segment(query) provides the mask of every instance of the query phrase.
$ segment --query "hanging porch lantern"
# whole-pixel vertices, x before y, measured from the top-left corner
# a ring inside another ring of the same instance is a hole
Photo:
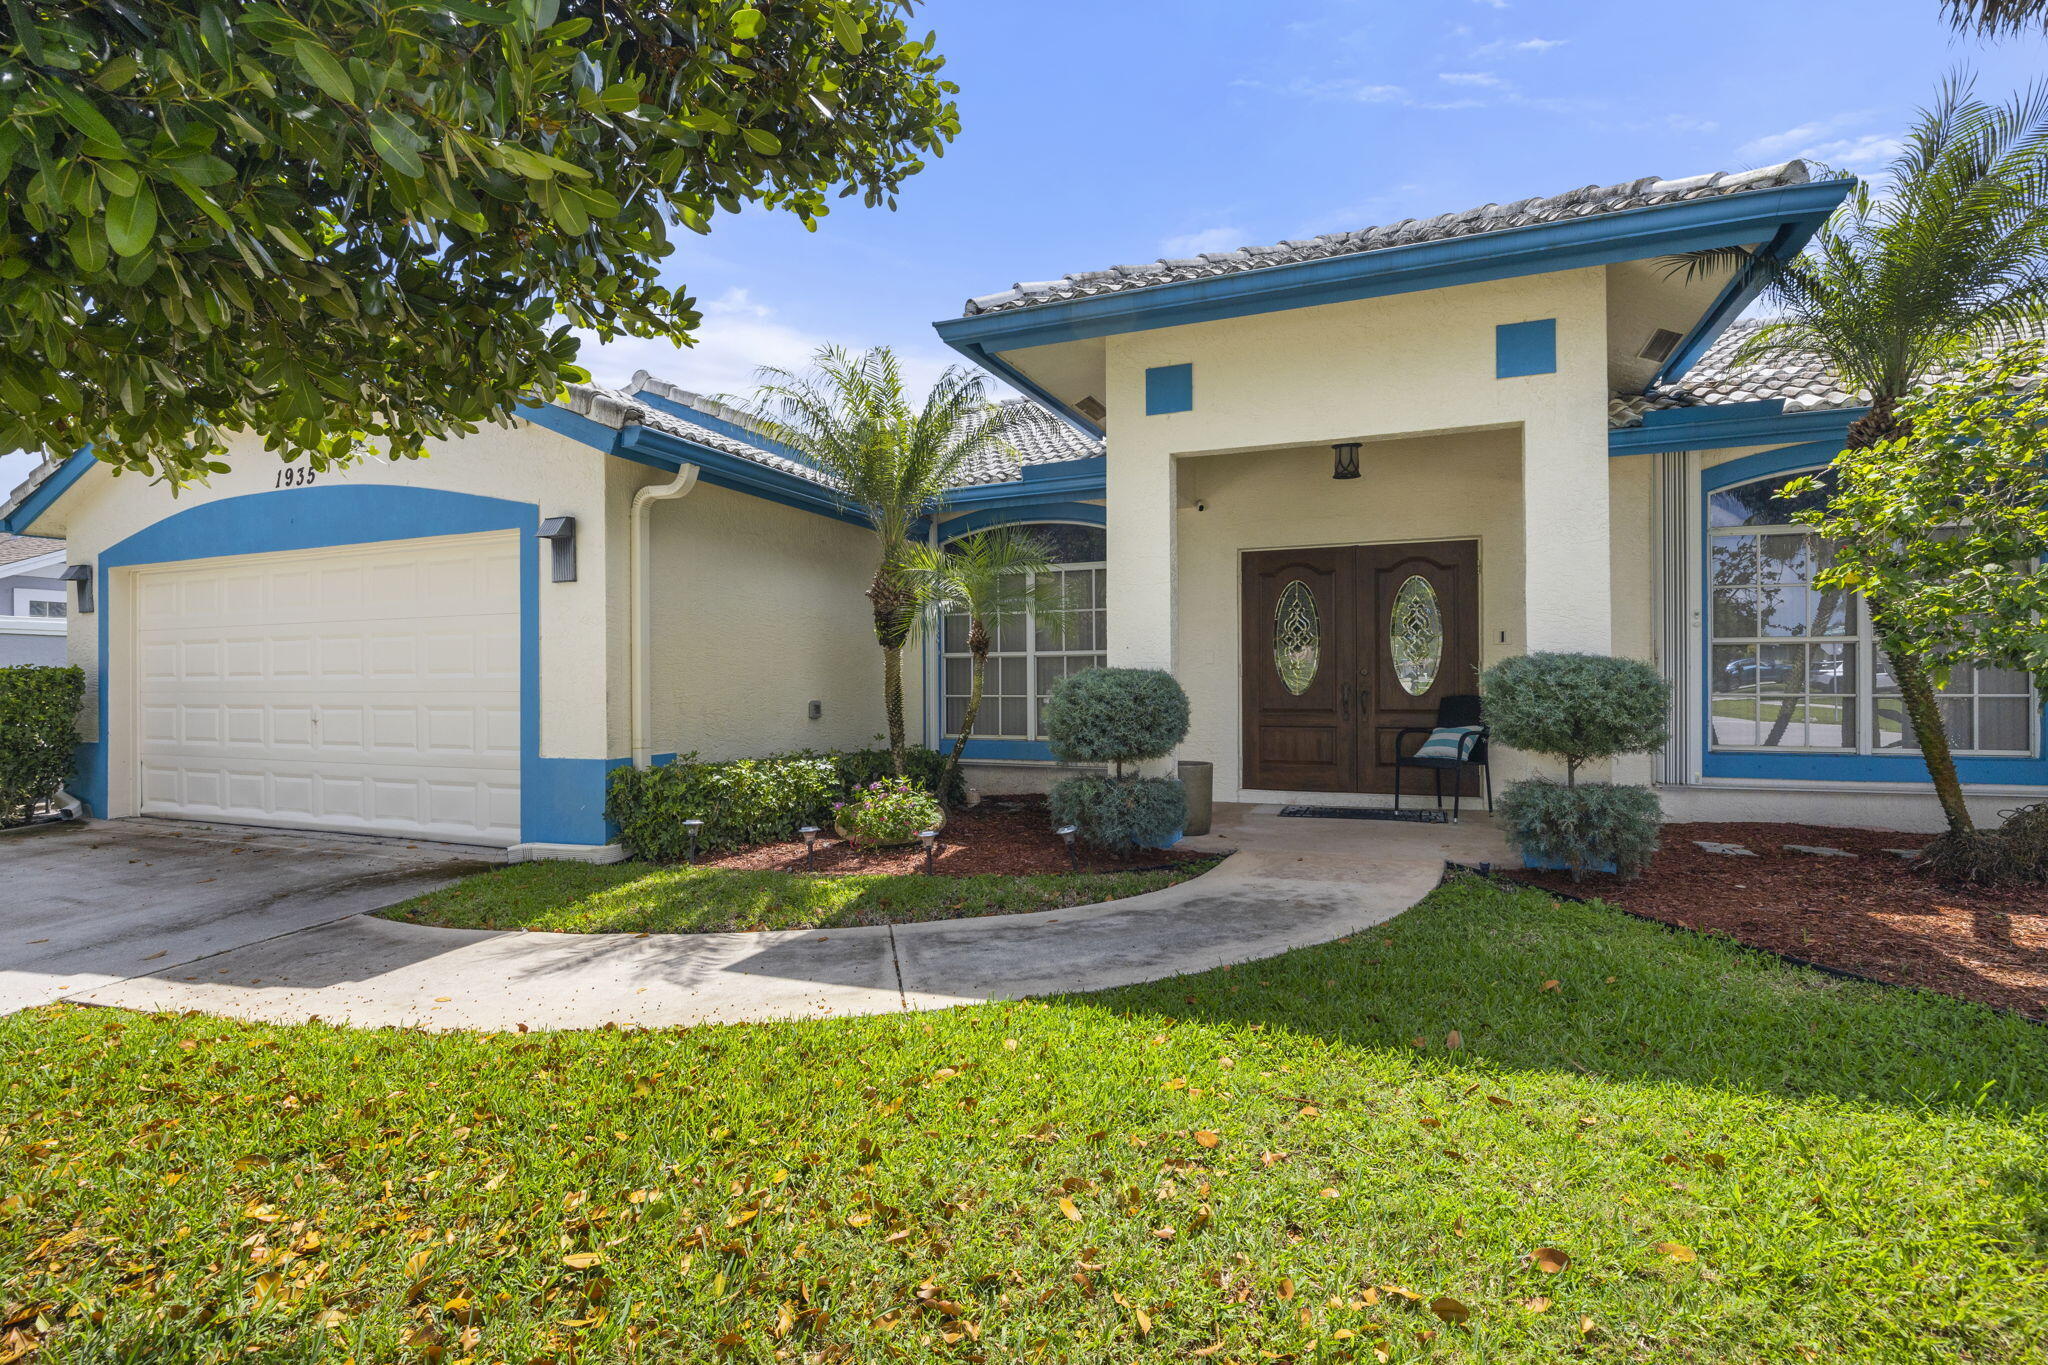
[[[1333,444],[1334,462],[1333,479],[1340,480],[1356,479],[1360,477],[1359,454],[1361,442],[1346,442]]]

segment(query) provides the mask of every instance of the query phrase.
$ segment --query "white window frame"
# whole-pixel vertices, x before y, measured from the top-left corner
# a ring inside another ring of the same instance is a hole
[[[1037,611],[1035,605],[1027,605],[1023,630],[1027,647],[1019,652],[991,649],[987,662],[993,667],[1000,658],[1023,658],[1026,669],[1026,734],[1013,734],[988,728],[988,697],[984,701],[971,740],[1041,743],[1039,716],[1040,705],[1039,668],[1040,658],[1107,657],[1106,638],[1096,648],[1087,650],[1039,650],[1037,643]],[[945,646],[945,629],[942,622],[937,631],[937,689],[938,732],[946,742],[957,738],[957,731],[947,724],[951,695],[946,688],[946,664],[952,660],[972,660],[967,651],[948,651]],[[1059,562],[1049,566],[1054,573],[1106,570],[1106,560],[1083,562]],[[1103,635],[1107,635],[1108,619],[1106,606],[1103,610]]]
[[[13,588],[13,615],[25,618],[31,617],[29,604],[33,602],[53,602],[65,606],[66,610],[62,616],[34,618],[57,620],[67,619],[69,614],[69,597],[65,589],[25,588]]]
[[[1918,746],[1877,747],[1877,701],[1897,693],[1879,693],[1876,687],[1878,645],[1863,594],[1853,593],[1851,632],[1846,635],[1722,638],[1714,630],[1711,566],[1716,539],[1738,536],[1815,535],[1813,528],[1794,523],[1716,527],[1709,523],[1712,496],[1756,483],[1779,482],[1826,467],[1815,466],[1804,469],[1789,469],[1709,490],[1702,497],[1702,540],[1696,561],[1702,580],[1705,613],[1701,625],[1701,667],[1705,674],[1706,715],[1703,730],[1706,753],[1793,754],[1832,756],[1914,756],[1923,753]],[[1723,646],[1837,644],[1848,648],[1856,670],[1857,689],[1844,694],[1805,694],[1811,697],[1838,696],[1856,708],[1854,745],[1847,746],[1781,745],[1744,745],[1723,743],[1715,737],[1713,706],[1719,696],[1714,690],[1715,650]],[[2040,754],[2042,701],[2039,689],[2029,683],[2027,747],[2021,749],[1951,748],[1955,757],[2032,758]],[[1980,730],[1973,714],[1972,736]]]

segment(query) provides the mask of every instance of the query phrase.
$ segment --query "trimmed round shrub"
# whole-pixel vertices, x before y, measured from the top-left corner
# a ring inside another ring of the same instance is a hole
[[[1497,804],[1497,818],[1508,841],[1532,861],[1564,866],[1578,882],[1588,870],[1603,870],[1608,863],[1622,876],[1633,878],[1644,870],[1658,847],[1662,808],[1655,793],[1644,786],[1591,783],[1570,786],[1540,777],[1509,783]]]
[[[1043,708],[1043,720],[1053,757],[1064,762],[1115,764],[1119,773],[1123,764],[1164,757],[1185,738],[1189,724],[1189,702],[1183,689],[1169,673],[1151,669],[1100,668],[1071,675],[1055,686]]]
[[[1134,847],[1164,847],[1185,827],[1187,812],[1186,789],[1178,779],[1158,778],[1115,779],[1096,774],[1066,779],[1054,786],[1049,796],[1049,810],[1056,825],[1077,825],[1079,837],[1093,846],[1124,854]]]
[[[1575,783],[1577,769],[1586,762],[1624,754],[1659,750],[1666,742],[1671,689],[1651,665],[1635,660],[1594,654],[1541,652],[1506,659],[1486,670],[1480,681],[1491,739],[1512,748],[1562,759],[1567,767],[1567,786]]]

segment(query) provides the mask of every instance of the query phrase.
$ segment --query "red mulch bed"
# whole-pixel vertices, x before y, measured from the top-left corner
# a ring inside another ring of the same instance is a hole
[[[1688,929],[1722,934],[1747,945],[1884,982],[1925,988],[2048,1020],[2048,892],[2038,889],[1993,891],[1944,887],[1885,849],[1921,847],[1929,835],[1769,823],[1689,823],[1664,826],[1661,849],[1642,878],[1633,882],[1592,874],[1575,886],[1565,873],[1520,871],[1514,877],[1551,889],[1602,899],[1637,914]],[[1758,854],[1753,858],[1707,853],[1694,840],[1739,844]],[[1826,846],[1858,853],[1856,859],[1787,852],[1784,844]]]
[[[978,805],[951,813],[931,869],[939,875],[1029,875],[1073,872],[1064,842],[1054,833],[1043,796],[987,797]],[[863,850],[843,841],[827,828],[818,841],[814,867],[807,867],[802,842],[760,845],[701,860],[703,866],[741,870],[812,871],[823,874],[892,874],[923,873],[926,859],[921,847]],[[1077,843],[1079,872],[1123,872],[1214,859],[1216,854],[1143,849],[1124,860]]]

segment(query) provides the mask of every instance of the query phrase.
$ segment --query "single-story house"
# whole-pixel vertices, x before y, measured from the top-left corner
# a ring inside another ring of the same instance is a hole
[[[68,596],[58,576],[65,568],[64,546],[60,540],[0,533],[0,667],[25,664],[40,665],[63,664],[66,656],[65,637]]]
[[[1037,712],[1053,680],[1094,663],[1170,668],[1190,692],[1195,722],[1177,757],[1213,762],[1218,800],[1388,801],[1396,730],[1427,721],[1490,662],[1526,650],[1584,650],[1652,660],[1677,686],[1667,750],[1613,765],[1617,779],[1656,783],[1668,817],[1932,827],[1927,779],[1859,603],[1811,587],[1817,547],[1770,492],[1831,458],[1862,405],[1813,363],[1737,368],[1729,360],[1756,279],[1674,272],[1672,254],[1735,244],[1778,257],[1799,251],[1849,189],[1794,162],[1739,174],[1639,180],[1265,247],[1079,273],[978,298],[937,327],[946,343],[1026,395],[1014,453],[976,468],[930,522],[935,541],[999,523],[1043,527],[1068,582],[1067,608],[1000,634],[971,760],[981,788],[1043,786],[1053,771]],[[626,392],[586,386],[415,461],[376,460],[316,478],[237,443],[231,472],[179,497],[78,456],[46,463],[0,510],[0,530],[65,537],[69,562],[92,570],[72,614],[71,656],[92,678],[75,793],[98,815],[146,813],[509,844],[526,856],[601,849],[606,772],[682,750],[716,757],[868,744],[880,733],[879,662],[862,593],[876,548],[825,477],[715,401],[642,375]],[[2048,793],[2039,701],[2023,676],[1961,671],[1946,701],[1964,775],[1981,814]],[[910,676],[915,729],[935,744],[957,723],[967,670],[954,632],[937,631]],[[1539,765],[1501,754],[1503,781]]]

